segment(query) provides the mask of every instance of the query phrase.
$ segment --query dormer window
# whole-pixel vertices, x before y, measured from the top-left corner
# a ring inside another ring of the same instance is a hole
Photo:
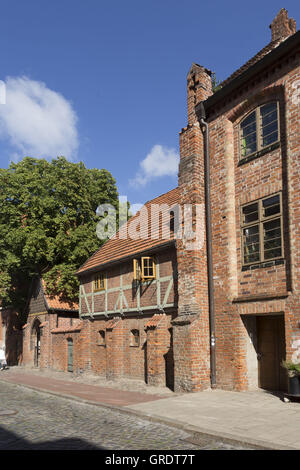
[[[240,158],[243,159],[258,152],[279,141],[279,109],[278,102],[271,102],[258,107],[244,118],[240,124]]]
[[[107,289],[106,288],[106,282],[105,273],[99,273],[95,274],[93,282],[93,288],[94,292],[95,292]]]
[[[134,280],[146,281],[155,279],[156,277],[156,267],[154,258],[152,257],[146,256],[148,257],[142,257],[139,259],[134,259],[133,262]]]

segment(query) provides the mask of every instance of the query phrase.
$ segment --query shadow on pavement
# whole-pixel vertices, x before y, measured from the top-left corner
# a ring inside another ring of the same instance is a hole
[[[91,444],[87,441],[81,439],[75,438],[65,438],[57,440],[52,440],[41,442],[31,442],[22,438],[15,434],[7,430],[0,426],[0,450],[104,450],[105,448]]]

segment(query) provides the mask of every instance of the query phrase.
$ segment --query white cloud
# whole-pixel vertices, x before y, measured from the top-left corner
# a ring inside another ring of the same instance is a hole
[[[170,149],[166,147],[159,145],[154,145],[148,155],[140,163],[140,168],[133,180],[130,180],[130,184],[134,186],[144,186],[150,181],[156,178],[167,176],[176,176],[178,171],[179,156],[175,149]]]
[[[6,88],[6,103],[0,105],[0,138],[7,140],[12,147],[14,160],[18,154],[19,159],[25,156],[52,158],[62,155],[70,159],[76,157],[78,145],[78,138],[76,125],[77,121],[77,116],[70,103],[60,94],[50,89],[42,82],[31,80],[26,77],[8,77],[5,82]]]

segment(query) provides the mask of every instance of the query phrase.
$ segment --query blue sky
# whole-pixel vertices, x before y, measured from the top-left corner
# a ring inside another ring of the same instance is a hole
[[[186,76],[193,61],[215,71],[218,79],[223,80],[269,42],[271,36],[269,25],[282,6],[300,23],[300,3],[290,0],[266,2],[254,0],[250,3],[238,1],[220,1],[208,2],[191,0],[187,2],[176,0],[116,0],[112,2],[95,0],[2,0],[1,5],[0,34],[1,56],[0,78],[7,86],[6,104],[0,104],[0,165],[4,168],[13,160],[21,159],[25,155],[53,157],[63,153],[74,161],[82,160],[88,168],[107,168],[116,179],[120,195],[127,195],[131,203],[142,203],[176,186],[177,182],[177,161],[179,150],[179,132],[186,124]]]

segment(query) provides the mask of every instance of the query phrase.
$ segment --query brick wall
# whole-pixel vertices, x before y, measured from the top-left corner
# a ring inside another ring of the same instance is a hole
[[[5,308],[1,310],[0,319],[0,344],[5,346],[6,359],[8,365],[15,365],[19,364],[22,359],[22,333],[20,317],[18,312],[12,308]]]
[[[147,282],[140,284],[136,283],[133,278],[133,261],[121,262],[118,264],[102,269],[106,276],[106,290],[94,293],[93,290],[93,280],[94,274],[87,274],[81,277],[81,315],[85,315],[90,313],[118,313],[122,309],[125,313],[127,309],[133,312],[140,309],[152,307],[158,308],[160,304],[166,303],[172,305],[176,304],[177,300],[177,265],[175,248],[168,248],[153,254],[156,260],[157,278],[154,282]],[[172,288],[168,290],[171,278],[172,280]]]
[[[209,110],[207,118],[209,126],[211,211],[212,215],[212,249],[215,309],[217,386],[226,389],[246,390],[252,380],[249,368],[249,333],[246,320],[248,316],[284,314],[287,358],[291,358],[299,346],[300,333],[299,300],[299,223],[300,219],[299,152],[299,50],[293,50],[284,59],[270,65],[258,75],[235,90]],[[177,244],[178,284],[178,317],[173,321],[174,333],[175,390],[193,391],[209,387],[209,341],[206,254],[206,246],[197,252],[186,250],[183,241],[179,240]],[[240,211],[241,205],[282,191],[285,259],[256,266],[243,267],[241,257],[241,231]],[[188,124],[180,134],[180,155],[179,184],[182,204],[195,204],[204,202],[204,148],[203,135],[195,114],[195,105],[210,96],[210,72],[194,63],[188,75],[187,89],[188,111]],[[257,158],[239,164],[239,124],[245,115],[260,105],[273,100],[278,101],[280,108],[280,144]],[[296,31],[294,20],[288,20],[287,13],[283,8],[271,25],[273,41],[281,42]]]
[[[201,249],[189,249],[186,239],[177,239],[178,286],[178,318],[173,321],[174,333],[174,374],[175,390],[192,391],[203,389],[210,386],[210,361],[207,272],[207,264],[204,219],[203,221],[204,243]],[[180,203],[184,206],[190,204],[203,206],[205,202],[204,181],[204,144],[203,135],[196,117],[194,107],[198,102],[206,99],[211,93],[211,82],[210,73],[204,68],[194,64],[189,72],[187,84],[188,90],[188,126],[181,131],[180,138],[180,160],[179,175]],[[195,211],[192,215],[193,224],[197,224]]]
[[[144,381],[152,385],[173,386],[172,377],[173,353],[170,330],[172,318],[176,315],[175,311],[165,314],[157,313],[146,315],[136,313],[127,318],[117,316],[108,318],[86,319],[83,322],[85,330],[88,334],[84,339],[80,336],[89,359],[83,368],[108,379],[116,379],[125,377]],[[133,331],[139,332],[138,344],[134,342]],[[99,333],[104,332],[105,342]]]
[[[260,315],[274,313],[284,313],[287,357],[291,357],[294,350],[292,346],[300,338],[299,321],[299,203],[300,197],[299,174],[299,101],[295,104],[295,84],[299,78],[299,54],[294,51],[289,57],[265,71],[235,95],[227,98],[227,102],[210,114],[209,123],[211,154],[211,190],[213,237],[213,252],[216,318],[217,353],[217,382],[219,387],[242,390],[247,389],[249,385],[246,356],[247,342],[249,338],[242,319],[242,315]],[[241,251],[240,206],[244,204],[274,193],[282,191],[285,258],[279,262],[272,262],[247,268],[242,268]],[[261,104],[273,100],[278,101],[280,106],[280,146],[249,162],[239,165],[239,139],[238,130],[241,119],[250,111]],[[244,297],[243,302],[231,302],[238,297]],[[261,300],[250,298],[262,296]],[[281,293],[283,298],[277,298]],[[269,298],[263,301],[264,296]]]

